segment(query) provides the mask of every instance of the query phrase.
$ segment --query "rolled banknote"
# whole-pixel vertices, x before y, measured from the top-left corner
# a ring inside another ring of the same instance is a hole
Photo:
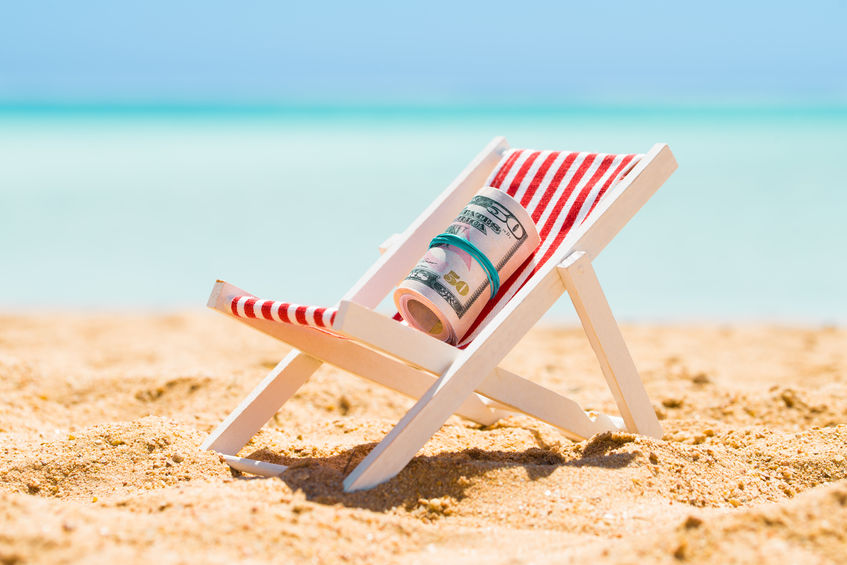
[[[504,192],[492,187],[485,187],[477,193],[445,231],[434,239],[428,251],[394,292],[393,298],[398,311],[410,325],[448,343],[457,344],[465,335],[488,301],[496,295],[500,284],[505,282],[539,245],[540,240],[536,227],[529,214],[520,204]]]

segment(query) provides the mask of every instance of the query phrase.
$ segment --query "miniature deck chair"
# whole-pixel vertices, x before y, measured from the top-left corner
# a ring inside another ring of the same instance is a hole
[[[239,451],[324,361],[418,399],[415,405],[343,481],[346,492],[373,487],[397,475],[453,412],[487,426],[514,410],[557,426],[569,438],[583,439],[600,432],[620,429],[660,438],[661,427],[590,263],[677,167],[669,147],[658,143],[646,155],[613,155],[509,149],[504,138],[495,138],[403,234],[393,236],[381,247],[382,255],[334,308],[321,308],[259,299],[223,281],[217,281],[207,305],[295,347],[209,436],[201,447],[221,453],[232,468],[249,473],[276,477],[287,467],[236,456]],[[449,345],[373,310],[411,270],[434,236],[444,229],[483,185],[503,189],[523,204],[536,222],[543,242],[528,261],[505,283],[459,346]],[[565,291],[569,293],[620,412],[620,418],[584,412],[576,402],[499,367],[500,361]]]

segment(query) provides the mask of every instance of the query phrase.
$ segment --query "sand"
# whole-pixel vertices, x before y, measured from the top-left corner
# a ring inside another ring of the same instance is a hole
[[[552,427],[515,415],[487,428],[453,417],[398,477],[372,491],[343,494],[340,481],[412,404],[404,397],[330,367],[323,367],[241,453],[292,466],[280,479],[253,478],[232,472],[216,455],[197,450],[204,437],[288,350],[286,346],[210,311],[172,315],[0,316],[0,563],[300,563],[570,563],[574,562],[831,563],[847,561],[847,330],[834,327],[806,328],[767,326],[630,326],[623,329],[666,432],[660,441],[623,433],[601,435],[580,443],[567,440]],[[586,339],[576,327],[535,329],[504,362],[505,367],[575,398],[588,408],[615,409]]]

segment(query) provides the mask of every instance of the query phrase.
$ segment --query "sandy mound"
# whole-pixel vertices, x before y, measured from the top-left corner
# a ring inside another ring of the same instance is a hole
[[[285,346],[211,313],[174,316],[58,317],[5,317],[0,329],[0,564],[82,562],[245,563],[287,559],[325,563],[351,562],[492,563],[592,561],[837,562],[847,553],[847,332],[837,329],[678,327],[632,327],[625,332],[666,431],[662,441],[626,434],[603,434],[581,443],[570,442],[551,427],[519,415],[484,428],[453,417],[398,477],[368,492],[343,494],[341,481],[410,406],[410,400],[331,368],[323,368],[241,453],[292,466],[278,479],[255,479],[231,472],[218,456],[196,449],[206,434],[286,352]],[[597,409],[614,410],[585,338],[575,329],[535,331],[508,359],[505,366]]]

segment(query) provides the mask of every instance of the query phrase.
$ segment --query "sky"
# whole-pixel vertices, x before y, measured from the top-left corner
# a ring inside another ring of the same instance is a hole
[[[800,313],[818,319],[843,318],[843,262],[826,261],[844,248],[842,154],[847,120],[847,0],[792,2],[476,2],[324,2],[151,0],[141,3],[82,0],[63,2],[0,0],[0,253],[7,270],[25,274],[3,281],[11,304],[108,302],[112,304],[196,304],[215,276],[227,277],[261,294],[263,284],[279,283],[293,300],[320,302],[337,299],[337,258],[324,286],[293,280],[285,263],[269,274],[262,261],[234,261],[235,250],[278,244],[278,219],[233,224],[228,209],[211,206],[237,192],[281,210],[296,206],[291,233],[314,233],[309,210],[324,209],[327,190],[348,195],[357,206],[382,201],[359,197],[404,188],[404,213],[374,206],[367,230],[359,226],[344,259],[354,277],[383,237],[405,226],[493,135],[504,135],[517,146],[613,151],[646,151],[655,141],[669,142],[681,165],[640,227],[607,254],[614,286],[607,289],[630,316],[678,309],[680,314],[734,312],[754,316]],[[328,230],[293,259],[306,270],[330,269],[311,249],[335,250],[337,230]],[[728,221],[715,189],[734,202],[736,216]],[[720,243],[710,231],[718,214],[728,226]],[[346,209],[335,201],[332,225],[346,225]],[[785,250],[792,252],[792,277],[771,275],[783,269]],[[644,288],[658,289],[654,302],[644,299]],[[666,237],[673,225],[686,237]],[[655,263],[644,262],[641,249],[649,250]],[[372,167],[371,155],[382,155],[379,169]],[[794,227],[774,235],[772,225]],[[63,272],[76,286],[54,276]],[[209,207],[197,214],[197,201]]]
[[[132,4],[107,1],[47,2],[14,2],[0,1],[0,103],[111,102],[179,102],[240,103],[329,102],[447,103],[454,102],[558,103],[581,102],[614,103],[784,102],[843,103],[847,98],[847,40],[844,32],[847,4],[844,0],[814,0],[803,2],[497,2],[286,2],[150,1]]]

